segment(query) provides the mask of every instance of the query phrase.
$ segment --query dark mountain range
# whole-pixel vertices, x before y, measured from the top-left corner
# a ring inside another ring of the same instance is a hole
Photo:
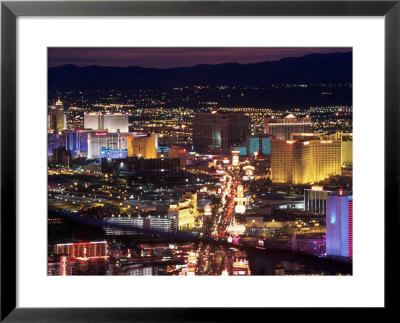
[[[352,52],[346,53],[312,54],[301,57],[285,58],[278,61],[273,61],[250,64],[228,63],[213,65],[198,65],[191,67],[161,69],[137,67],[114,67],[94,66],[80,67],[73,65],[65,65],[48,69],[48,80],[49,90],[113,89],[167,88],[199,85],[254,86],[267,86],[278,83],[352,83]]]

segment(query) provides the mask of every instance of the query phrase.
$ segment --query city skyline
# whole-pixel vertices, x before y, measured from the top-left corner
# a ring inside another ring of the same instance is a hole
[[[141,67],[127,68],[96,66],[85,67],[69,66],[49,68],[47,116],[48,216],[48,242],[47,275],[75,275],[194,276],[305,275],[351,275],[353,254],[353,215],[352,182],[353,162],[352,51],[303,56],[279,61],[253,64],[220,64],[161,70]],[[147,64],[167,64],[199,62],[199,55],[207,53],[205,61],[243,60],[249,62],[263,55],[287,55],[306,54],[299,49],[249,48],[244,49],[154,48],[150,49],[129,49],[130,53],[136,51],[136,63],[147,54]],[[98,62],[114,62],[118,56],[121,64],[132,58],[121,50],[113,49],[115,56],[103,49],[95,55]],[[92,63],[95,57],[87,48],[74,53],[81,62]],[[57,60],[74,56],[67,49]],[[324,53],[333,48],[323,48]]]

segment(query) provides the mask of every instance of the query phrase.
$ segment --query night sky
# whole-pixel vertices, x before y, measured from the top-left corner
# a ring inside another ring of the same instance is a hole
[[[135,66],[159,68],[165,68],[189,66],[193,66],[199,64],[216,64],[229,62],[246,63],[254,63],[258,62],[278,60],[285,57],[298,57],[313,53],[350,52],[352,48],[339,48],[335,47],[323,48],[258,48],[192,48],[118,48],[48,48],[48,66],[51,67],[69,64],[80,66],[100,65],[101,66]]]

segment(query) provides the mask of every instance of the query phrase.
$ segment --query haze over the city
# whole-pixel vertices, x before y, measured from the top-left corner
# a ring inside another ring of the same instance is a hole
[[[348,47],[339,47],[319,48],[315,47],[307,48],[242,48],[238,47],[214,48],[182,48],[178,47],[172,48],[71,48],[50,48],[48,50],[48,66],[51,67],[69,64],[80,66],[89,66],[93,65],[104,66],[116,66],[120,67],[137,66],[151,68],[163,68],[186,67],[194,66],[200,64],[240,63],[244,64],[278,60],[287,57],[300,57],[308,54],[321,53],[349,52],[352,49]]]

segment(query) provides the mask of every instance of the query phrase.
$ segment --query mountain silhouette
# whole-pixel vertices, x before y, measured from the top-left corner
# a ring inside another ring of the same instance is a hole
[[[71,64],[48,68],[48,90],[85,90],[100,89],[104,90],[117,89],[129,89],[168,88],[198,85],[252,86],[266,87],[271,85],[285,83],[294,84],[305,83],[309,84],[332,83],[352,83],[352,52],[346,53],[312,54],[301,57],[284,58],[277,61],[269,61],[249,64],[227,63],[213,65],[203,64],[190,67],[167,68],[163,69],[147,68],[135,66],[125,67],[90,66],[80,67]]]

